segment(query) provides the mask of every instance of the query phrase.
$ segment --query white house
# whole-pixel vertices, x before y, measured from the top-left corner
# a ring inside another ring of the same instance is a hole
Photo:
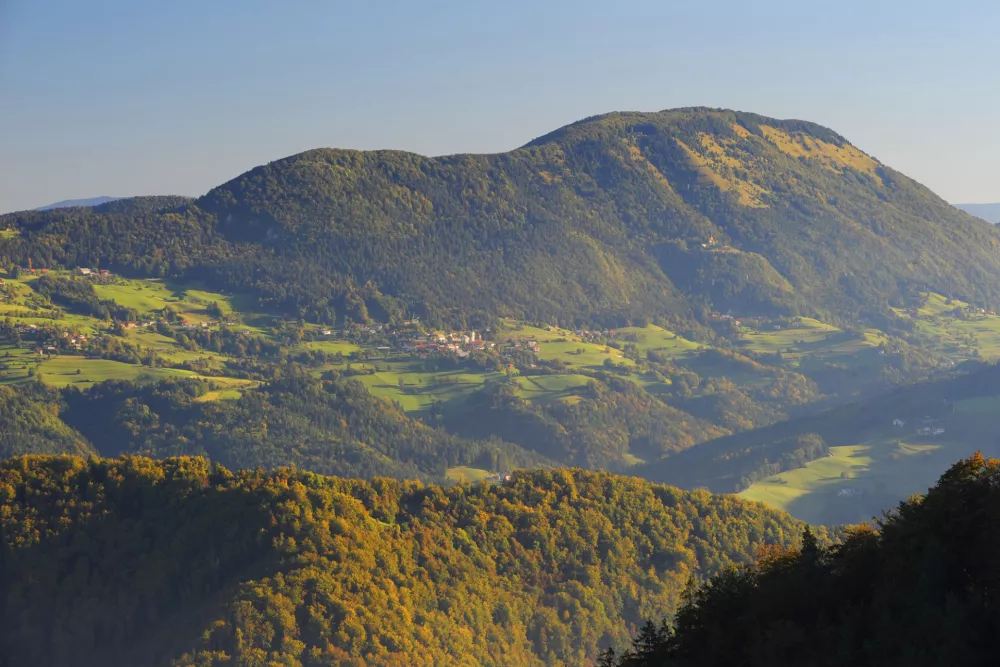
[[[896,428],[904,427],[905,425],[905,421],[900,419],[896,418],[898,419],[894,419],[892,423],[893,427],[898,427]]]

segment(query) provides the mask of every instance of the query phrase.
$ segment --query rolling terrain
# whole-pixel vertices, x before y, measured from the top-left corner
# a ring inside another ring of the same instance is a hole
[[[520,473],[504,485],[443,488],[381,478],[370,483],[293,471],[229,470],[196,458],[91,460],[34,456],[0,462],[0,613],[9,631],[0,636],[0,652],[10,664],[99,666],[118,663],[138,667],[249,664],[324,665],[576,665],[592,663],[601,645],[624,642],[644,618],[674,613],[690,577],[714,575],[732,564],[747,564],[764,545],[792,546],[804,526],[788,516],[736,498],[684,492],[630,478],[579,470]]]
[[[963,373],[968,363],[1000,359],[1000,231],[954,208],[825,127],[737,112],[697,108],[650,113],[614,113],[574,123],[507,153],[430,158],[396,151],[313,150],[256,168],[198,197],[139,197],[83,207],[0,215],[0,380],[11,388],[2,399],[16,419],[7,429],[5,453],[201,454],[234,467],[293,465],[346,476],[390,475],[431,481],[489,479],[512,468],[566,465],[626,472],[758,498],[818,522],[828,494],[859,490],[869,474],[878,478],[886,495],[864,499],[863,508],[924,483],[940,457],[967,454],[882,430],[836,438],[791,426],[910,384]],[[116,436],[103,442],[86,414],[102,414]],[[744,441],[756,443],[738,457],[717,455]],[[344,424],[315,418],[322,410],[344,415]],[[356,423],[347,417],[354,407],[376,419]]]

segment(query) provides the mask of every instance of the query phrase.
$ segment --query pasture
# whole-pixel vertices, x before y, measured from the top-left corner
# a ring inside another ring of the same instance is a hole
[[[117,278],[113,282],[93,285],[99,298],[113,301],[124,307],[132,308],[141,313],[148,314],[170,307],[185,321],[196,323],[216,319],[215,315],[208,311],[210,304],[216,303],[224,318],[233,312],[232,297],[216,292],[207,291],[194,286],[189,286],[165,282],[157,279],[129,280]]]
[[[490,475],[489,471],[481,469],[461,466],[448,468],[445,474],[446,479],[458,483],[465,483],[480,482],[486,479]]]

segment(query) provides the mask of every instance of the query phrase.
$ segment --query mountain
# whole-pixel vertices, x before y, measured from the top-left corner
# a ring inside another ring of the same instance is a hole
[[[1000,202],[993,204],[957,204],[956,207],[988,222],[996,224],[1000,223]]]
[[[46,211],[59,208],[76,207],[94,207],[106,203],[118,200],[123,198],[117,197],[100,196],[98,197],[82,199],[65,200],[37,208],[38,211]]]
[[[603,665],[626,667],[713,667],[719,665],[791,665],[883,667],[996,664],[993,634],[1000,621],[1000,607],[993,592],[1000,577],[995,554],[1000,542],[1000,485],[1000,460],[987,460],[978,455],[953,465],[927,494],[902,503],[876,525],[851,528],[842,544],[825,549],[806,537],[800,549],[770,551],[752,568],[730,570],[695,590],[677,616],[674,631],[662,631],[648,624],[627,656],[602,660]]]
[[[39,266],[106,266],[123,272],[193,278],[222,289],[251,293],[263,309],[318,321],[396,319],[417,314],[430,323],[468,325],[507,316],[536,321],[617,325],[650,319],[696,330],[708,311],[813,315],[842,326],[862,321],[888,327],[895,319],[893,310],[926,289],[974,303],[1000,303],[1000,231],[951,207],[924,187],[870,157],[831,130],[808,122],[778,120],[741,112],[696,108],[650,113],[614,113],[579,121],[507,153],[430,158],[397,151],[312,150],[253,169],[197,199],[133,211],[71,208],[0,216],[0,227],[19,231],[0,240],[0,262]]]
[[[199,458],[148,459],[136,456],[118,459],[31,456],[0,462],[0,613],[6,630],[0,637],[4,665],[126,665],[134,667],[276,664],[287,665],[469,665],[524,666],[592,664],[600,645],[624,642],[641,619],[673,614],[690,577],[717,574],[732,565],[749,563],[762,547],[791,548],[804,527],[786,515],[735,498],[685,492],[625,477],[575,470],[521,473],[502,485],[442,488],[381,478],[369,483],[289,470],[232,472]]]

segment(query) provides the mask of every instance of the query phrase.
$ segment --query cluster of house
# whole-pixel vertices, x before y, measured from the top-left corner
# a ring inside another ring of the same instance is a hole
[[[29,348],[34,347],[39,354],[58,350],[56,344],[60,336],[67,346],[79,350],[85,345],[88,339],[85,335],[62,331],[60,335],[57,330],[49,326],[40,326],[36,324],[28,324],[18,323],[15,328],[18,334],[27,341],[21,346]]]
[[[922,435],[927,435],[938,436],[945,433],[945,429],[941,427],[922,426],[922,427],[916,429],[915,433]],[[894,428],[901,428],[905,426],[905,421],[897,418],[898,419],[893,419],[892,424]]]
[[[510,481],[512,478],[510,474],[506,473],[496,472],[491,472],[485,479],[486,481],[499,483],[506,482]]]
[[[113,275],[109,270],[103,269],[98,270],[84,267],[78,267],[76,270],[79,275],[87,277],[96,277],[109,278]],[[43,271],[47,271],[47,269],[43,269]]]
[[[415,338],[405,342],[402,346],[404,350],[412,352],[421,358],[426,357],[433,353],[453,355],[462,358],[468,357],[471,352],[495,348],[495,343],[491,341],[484,341],[479,333],[475,331],[468,332],[455,332]]]

